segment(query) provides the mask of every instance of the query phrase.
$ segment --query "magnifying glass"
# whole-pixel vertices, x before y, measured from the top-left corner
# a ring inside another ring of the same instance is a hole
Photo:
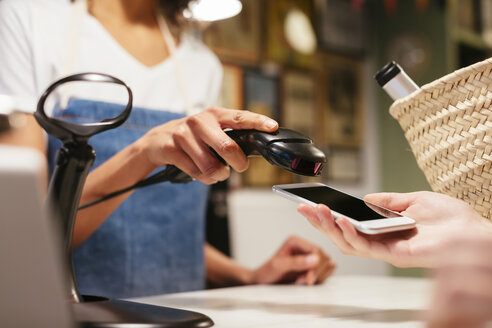
[[[124,123],[131,113],[133,98],[131,90],[123,81],[109,75],[98,73],[80,73],[63,78],[50,85],[40,98],[37,106],[37,110],[34,115],[38,122],[47,133],[63,141],[78,141],[82,142],[94,135],[117,127]],[[118,116],[104,119],[98,122],[78,124],[48,116],[45,107],[49,96],[62,86],[74,82],[86,82],[114,84],[122,86],[127,92],[128,97],[126,101],[126,105],[122,111]]]
[[[133,97],[130,88],[122,81],[109,75],[98,73],[80,73],[63,78],[50,85],[40,98],[34,115],[37,121],[46,132],[62,142],[62,146],[56,153],[56,163],[48,190],[47,203],[59,225],[63,236],[63,244],[70,268],[72,277],[70,289],[71,297],[75,302],[79,302],[81,298],[75,281],[72,260],[72,239],[77,209],[84,184],[90,168],[94,162],[95,156],[94,150],[88,143],[88,139],[92,136],[117,127],[124,123],[131,113]],[[120,85],[127,91],[126,105],[120,114],[115,117],[107,118],[97,122],[79,124],[48,115],[45,107],[50,96],[63,86],[75,82],[106,83]]]

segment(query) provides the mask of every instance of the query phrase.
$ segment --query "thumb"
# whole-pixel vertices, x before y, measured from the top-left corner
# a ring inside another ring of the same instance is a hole
[[[414,202],[415,198],[415,193],[375,193],[373,194],[369,194],[364,197],[364,201],[395,211],[400,212],[405,210]]]

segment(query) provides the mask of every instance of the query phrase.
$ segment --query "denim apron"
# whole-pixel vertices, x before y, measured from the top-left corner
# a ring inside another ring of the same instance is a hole
[[[168,182],[138,189],[108,217],[100,227],[80,246],[74,250],[74,262],[76,278],[81,293],[116,298],[125,298],[202,289],[205,284],[204,257],[203,253],[206,203],[208,187],[200,182],[195,181],[187,184],[172,184]],[[96,157],[93,169],[142,136],[153,127],[185,116],[176,113],[134,107],[129,118],[122,126],[90,138],[89,143],[96,150]],[[67,107],[62,111],[56,108],[53,115],[78,123],[98,120],[119,115],[123,106],[110,103],[77,99],[70,99]],[[53,167],[55,154],[61,143],[50,136],[48,147],[51,170]]]

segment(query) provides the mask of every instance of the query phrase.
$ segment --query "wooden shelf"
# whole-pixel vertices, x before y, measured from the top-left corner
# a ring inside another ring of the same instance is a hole
[[[469,46],[475,48],[482,50],[492,50],[492,46],[486,43],[482,35],[478,33],[471,31],[458,28],[454,28],[453,33],[453,38],[455,42]]]

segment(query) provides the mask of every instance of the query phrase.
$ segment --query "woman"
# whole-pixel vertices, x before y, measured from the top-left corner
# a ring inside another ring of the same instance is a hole
[[[95,168],[88,177],[81,200],[82,205],[141,180],[161,165],[174,164],[199,181],[208,184],[227,179],[230,168],[221,164],[210,151],[210,146],[236,171],[247,169],[247,160],[237,145],[223,132],[225,128],[273,131],[278,127],[276,122],[264,116],[248,112],[211,107],[217,102],[221,79],[220,64],[214,55],[199,42],[171,31],[179,31],[181,13],[189,1],[126,0],[77,2],[42,0],[3,0],[0,4],[0,92],[15,96],[24,110],[32,112],[39,94],[54,80],[72,72],[95,71],[113,75],[129,83],[134,93],[134,108],[131,116],[123,127],[94,137],[90,141],[97,153]],[[290,238],[273,257],[257,270],[242,267],[204,243],[204,222],[206,186],[198,181],[184,185],[163,184],[128,193],[79,212],[74,236],[76,276],[82,293],[116,297],[131,297],[204,288],[205,276],[217,285],[256,283],[294,282],[311,284],[322,281],[333,272],[334,264],[319,248],[298,238]],[[106,92],[94,90],[89,94],[74,86],[68,103],[64,94],[59,94],[60,108],[52,113],[83,121],[111,117],[120,110],[119,99]],[[32,121],[26,129],[30,135],[40,136],[40,129]],[[50,139],[48,156],[52,158],[57,145]]]

